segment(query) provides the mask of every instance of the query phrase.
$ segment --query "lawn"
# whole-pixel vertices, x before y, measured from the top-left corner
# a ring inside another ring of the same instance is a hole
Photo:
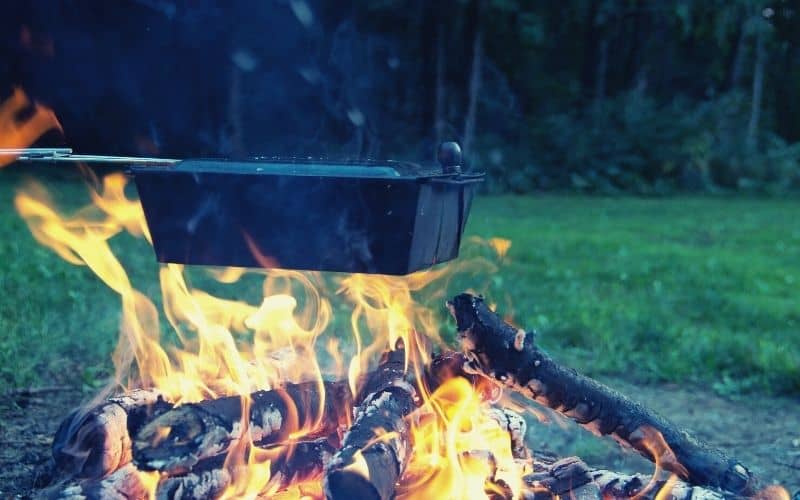
[[[479,198],[475,203],[468,228],[469,235],[509,238],[513,243],[499,272],[487,277],[491,285],[481,290],[520,325],[538,329],[540,342],[557,357],[590,374],[620,375],[637,382],[693,382],[707,385],[724,394],[763,390],[778,393],[800,393],[800,210],[796,201],[786,200],[703,198],[642,199],[536,195]],[[85,267],[72,266],[33,240],[26,226],[13,209],[13,192],[20,179],[15,171],[0,173],[0,284],[4,294],[0,309],[0,383],[7,387],[83,382],[89,389],[102,382],[110,370],[109,354],[116,342],[120,301]],[[123,235],[114,243],[131,271],[133,282],[148,295],[157,296],[156,267],[148,246]],[[71,181],[50,179],[44,182],[66,206],[87,200],[83,187]]]

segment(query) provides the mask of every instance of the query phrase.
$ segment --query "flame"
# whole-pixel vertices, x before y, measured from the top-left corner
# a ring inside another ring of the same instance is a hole
[[[15,88],[11,96],[0,104],[0,148],[14,149],[27,147],[33,143],[46,132],[52,129],[63,130],[53,111],[37,103],[32,103],[24,91],[19,88]],[[17,155],[0,155],[0,169],[16,160]],[[28,117],[23,120],[18,119],[21,114],[32,107],[32,111]]]
[[[522,488],[521,479],[525,467],[513,457],[508,432],[500,427],[496,420],[488,416],[486,402],[465,378],[455,377],[445,382],[442,386],[435,390],[413,418],[412,433],[414,445],[414,457],[407,469],[408,479],[402,486],[397,498],[426,497],[471,498],[482,499],[487,497],[486,490],[492,490],[492,485],[486,482],[494,475],[508,484],[516,497]],[[489,452],[496,464],[490,465],[483,457]],[[493,466],[497,468],[496,474],[492,470]]]
[[[230,444],[223,468],[231,480],[219,498],[253,498],[264,495],[280,498],[321,498],[321,478],[300,478],[287,488],[279,489],[271,479],[270,464],[291,450],[291,442],[313,433],[320,426],[325,401],[319,402],[320,413],[299,421],[298,412],[289,408],[290,442],[267,450],[253,445],[247,425],[252,392],[277,387],[286,382],[318,381],[321,396],[323,377],[347,378],[354,392],[358,391],[362,376],[375,365],[380,353],[401,343],[406,347],[406,367],[421,381],[422,370],[435,347],[445,346],[439,332],[439,312],[421,305],[421,294],[426,302],[441,303],[456,266],[445,266],[404,277],[353,275],[323,277],[320,273],[235,268],[192,270],[174,263],[158,267],[161,311],[150,297],[135,287],[120,258],[112,250],[111,240],[125,234],[152,243],[140,202],[126,193],[128,178],[115,172],[90,186],[89,195],[92,203],[70,214],[57,209],[44,186],[31,180],[19,190],[13,202],[37,241],[72,264],[85,266],[119,296],[121,311],[119,338],[114,354],[115,384],[121,389],[155,388],[175,405],[238,394],[243,408],[237,439]],[[509,485],[521,477],[511,454],[509,438],[484,411],[488,401],[463,379],[452,379],[432,393],[422,386],[422,407],[410,417],[415,449],[407,474],[419,491],[452,497],[485,497],[488,477],[509,473]],[[62,129],[53,111],[31,102],[22,90],[18,89],[0,107],[0,148],[21,148],[29,145],[49,129]],[[221,289],[254,278],[262,280],[262,296],[245,301],[222,297]],[[155,498],[161,476],[156,472],[139,472],[139,478],[150,498]],[[493,249],[501,260],[510,246],[509,240],[495,239],[479,244]],[[194,272],[204,272],[215,284],[213,292],[193,286]],[[350,310],[349,330],[335,321],[333,302],[344,303],[340,310]],[[458,270],[490,269],[493,265],[480,258]],[[251,245],[262,267],[273,267],[276,263]],[[172,340],[162,335],[162,320],[170,326]],[[492,464],[475,450],[492,450]],[[167,438],[171,429],[164,427],[154,437]],[[386,439],[391,435],[376,429],[376,439]],[[18,116],[29,109],[29,118],[19,121]],[[5,156],[0,167],[16,159]],[[418,492],[406,488],[404,498]]]
[[[229,499],[255,499],[261,492],[265,490],[271,476],[270,466],[273,453],[253,446],[248,436],[249,418],[251,399],[247,396],[242,396],[242,417],[240,423],[242,430],[242,436],[230,450],[226,458],[224,467],[231,475],[232,481],[219,497],[220,500]]]

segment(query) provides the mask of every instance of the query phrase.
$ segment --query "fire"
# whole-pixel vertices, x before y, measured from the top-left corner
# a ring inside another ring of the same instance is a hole
[[[487,412],[488,407],[479,394],[465,378],[456,377],[447,381],[435,391],[417,413],[412,431],[415,453],[414,458],[407,471],[409,481],[403,485],[399,494],[400,498],[424,497],[471,498],[486,498],[486,493],[499,486],[486,481],[493,476],[510,487],[516,499],[520,491],[522,475],[525,471],[525,463],[514,459],[509,436]]]
[[[27,147],[34,142],[46,132],[52,129],[62,130],[61,125],[52,110],[37,103],[32,103],[23,90],[16,88],[13,92],[12,96],[0,104],[0,148],[14,149]],[[17,155],[0,156],[0,169],[15,161]],[[21,120],[20,115],[32,109],[30,115],[26,118]]]
[[[324,277],[318,273],[277,270],[213,269],[202,272],[222,289],[245,279],[261,279],[263,296],[252,301],[232,300],[193,286],[189,269],[177,264],[161,265],[158,275],[161,290],[162,314],[152,299],[134,287],[119,258],[111,250],[110,240],[124,233],[151,241],[139,202],[126,194],[127,178],[117,173],[105,176],[99,190],[89,190],[93,203],[68,216],[58,212],[43,185],[31,182],[18,192],[14,204],[38,241],[72,264],[87,266],[120,297],[122,312],[119,341],[114,357],[117,384],[126,391],[137,387],[156,388],[169,400],[177,404],[239,394],[248,405],[250,392],[272,388],[287,382],[315,380],[321,385],[324,377],[349,380],[352,390],[357,392],[361,376],[373,366],[380,353],[402,340],[407,349],[407,367],[419,376],[434,347],[445,345],[439,334],[438,312],[423,306],[417,295],[424,294],[427,302],[442,303],[453,268],[445,267],[404,277],[353,275]],[[425,403],[412,433],[421,453],[415,453],[409,471],[427,471],[424,481],[430,488],[445,484],[459,497],[464,491],[481,492],[488,473],[487,461],[470,454],[476,450],[492,450],[499,469],[519,478],[504,435],[488,417],[474,417],[485,403],[465,380],[459,379],[430,394],[422,394]],[[261,450],[242,438],[230,448],[225,467],[234,479],[221,498],[246,498],[270,492],[270,463],[285,450]],[[321,414],[297,423],[291,439],[301,439],[319,426]],[[349,325],[334,324],[334,303],[350,311]],[[171,326],[176,342],[162,338],[161,318]],[[297,485],[280,495],[314,491],[307,483],[302,489]],[[149,475],[142,478],[149,488],[156,479]],[[324,354],[330,362],[319,362]]]
[[[317,394],[324,398],[324,378],[347,380],[354,395],[382,352],[404,344],[406,369],[419,381],[424,380],[423,370],[435,349],[447,346],[440,334],[440,312],[421,304],[443,304],[449,281],[457,272],[496,269],[486,258],[442,267],[402,277],[364,275],[324,276],[320,273],[236,268],[193,270],[172,263],[158,269],[162,312],[153,300],[135,287],[109,242],[123,233],[152,242],[140,203],[126,193],[128,179],[118,172],[104,177],[99,189],[89,188],[91,204],[68,216],[57,210],[44,186],[32,181],[19,191],[13,202],[36,239],[72,264],[86,266],[120,297],[121,311],[119,338],[114,354],[115,384],[119,389],[154,388],[176,405],[226,396],[241,396],[242,408],[238,432],[225,457],[224,472],[229,482],[218,498],[253,498],[266,496],[283,499],[322,498],[320,477],[300,477],[287,487],[271,474],[271,465],[292,452],[293,444],[321,427],[325,402],[318,403],[319,413],[300,419],[295,408],[288,418],[291,424],[290,441],[265,450],[254,445],[248,431],[251,393],[291,382],[311,381],[319,384]],[[529,472],[530,460],[515,458],[508,432],[488,412],[501,391],[495,387],[475,387],[467,379],[454,376],[435,389],[420,383],[420,406],[408,418],[414,448],[398,491],[398,498],[486,498],[494,493],[521,495],[523,474]],[[49,129],[61,128],[53,112],[35,103],[31,117],[20,123],[16,115],[32,104],[20,89],[0,107],[0,147],[26,147]],[[261,295],[243,300],[227,299],[221,291],[252,278],[261,280]],[[510,239],[472,240],[492,252],[496,262],[504,261],[511,246]],[[660,472],[662,460],[675,460],[660,436],[647,435]],[[139,480],[152,499],[163,477],[156,472],[140,472]],[[667,498],[677,478],[672,476],[656,498]],[[171,429],[165,426],[153,435],[156,441],[169,438]],[[195,286],[197,273],[213,285],[205,289]],[[171,327],[171,340],[162,335],[162,319]],[[356,460],[352,466],[368,475],[367,463]],[[349,321],[344,321],[334,311],[349,311]],[[392,436],[377,429],[375,441]],[[261,254],[258,260],[266,265],[273,262]],[[0,158],[0,168],[14,158]]]

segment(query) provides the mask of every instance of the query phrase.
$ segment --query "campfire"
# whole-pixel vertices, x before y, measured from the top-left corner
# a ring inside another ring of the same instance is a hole
[[[124,174],[110,174],[92,184],[92,204],[68,216],[58,211],[43,185],[31,183],[18,193],[14,204],[38,241],[75,265],[86,265],[121,298],[120,339],[114,353],[115,381],[106,391],[65,417],[53,439],[53,457],[59,478],[46,492],[50,498],[337,498],[447,498],[538,499],[551,497],[665,499],[754,497],[789,498],[784,489],[763,485],[747,467],[625,396],[558,363],[538,347],[534,333],[511,323],[502,310],[476,292],[444,297],[448,282],[462,271],[492,273],[512,243],[502,239],[474,242],[494,259],[464,260],[403,276],[322,273],[272,269],[219,268],[193,269],[173,263],[159,267],[160,303],[136,287],[109,243],[120,233],[151,241],[141,204],[129,192]],[[603,436],[610,436],[654,463],[653,475],[629,475],[589,467],[577,457],[548,457],[529,447],[525,424],[543,405]],[[246,282],[261,292],[233,299],[223,293],[236,283]]]

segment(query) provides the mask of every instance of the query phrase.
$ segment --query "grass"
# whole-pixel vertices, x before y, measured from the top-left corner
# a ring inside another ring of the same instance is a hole
[[[556,355],[592,374],[618,374],[647,381],[706,383],[722,393],[760,389],[787,393],[800,391],[800,212],[796,201],[784,200],[697,198],[650,199],[538,196],[483,198],[475,205],[470,226],[471,233],[506,237],[514,241],[503,276],[513,297],[517,323],[540,330],[540,342]]]
[[[620,375],[642,381],[703,383],[725,394],[762,390],[778,393],[800,393],[800,214],[794,201],[708,198],[646,199],[538,195],[530,197],[486,197],[476,200],[468,229],[470,235],[509,238],[514,242],[500,272],[489,277],[491,285],[482,290],[519,324],[538,329],[540,342],[557,357],[590,374]],[[13,208],[13,192],[20,179],[15,172],[0,173],[0,285],[4,295],[0,305],[0,382],[7,387],[80,381],[91,387],[110,373],[109,354],[115,345],[119,318],[119,300],[88,268],[70,265],[35,241]],[[134,282],[146,294],[157,297],[156,267],[148,246],[123,235],[113,241]],[[77,183],[52,179],[45,182],[65,206],[87,201],[84,189]]]

